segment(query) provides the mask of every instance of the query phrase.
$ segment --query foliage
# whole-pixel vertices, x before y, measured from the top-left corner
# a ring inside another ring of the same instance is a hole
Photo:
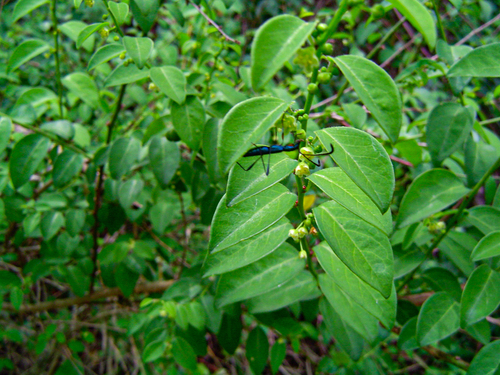
[[[57,374],[110,373],[325,373],[494,373],[499,371],[498,351],[500,288],[500,191],[497,182],[500,163],[499,112],[500,43],[494,43],[500,22],[495,2],[474,0],[421,3],[417,0],[392,0],[382,3],[342,0],[321,9],[308,1],[96,1],[16,0],[2,7],[0,67],[0,230],[4,246],[0,252],[1,336],[0,372]]]

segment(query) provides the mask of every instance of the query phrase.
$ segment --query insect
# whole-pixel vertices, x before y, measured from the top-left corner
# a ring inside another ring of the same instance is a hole
[[[308,157],[311,157],[329,155],[333,153],[334,149],[332,144],[330,144],[331,149],[329,152],[314,154],[304,154],[299,150],[300,144],[303,140],[298,139],[293,144],[283,145],[260,146],[254,145],[255,147],[247,151],[243,156],[244,157],[260,156],[247,168],[244,168],[239,162],[237,163],[244,171],[248,171],[256,164],[258,160],[261,160],[264,169],[266,173],[266,176],[269,175],[270,163],[270,155],[283,152],[292,152],[298,150],[300,155],[301,155],[306,159],[317,166],[320,166],[320,163],[315,162]],[[267,168],[265,167],[263,156],[265,155],[269,155],[268,159]]]

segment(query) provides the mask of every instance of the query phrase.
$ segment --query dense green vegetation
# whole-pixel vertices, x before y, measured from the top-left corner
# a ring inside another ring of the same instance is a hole
[[[314,374],[492,374],[500,371],[500,318],[500,190],[497,186],[500,161],[500,56],[498,3],[486,0],[301,1],[240,1],[76,0],[14,0],[1,4],[0,41],[0,291],[0,373],[11,374]],[[293,145],[291,152],[280,152],[285,144]],[[267,153],[273,143],[279,152]]]

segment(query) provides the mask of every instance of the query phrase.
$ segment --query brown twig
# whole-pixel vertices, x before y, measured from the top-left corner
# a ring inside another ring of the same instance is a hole
[[[190,2],[206,20],[215,27],[224,38],[229,41],[236,44],[240,45],[240,42],[232,38],[225,33],[220,26],[216,23],[209,17],[203,11],[198,5],[193,2]]]
[[[3,303],[3,310],[12,312],[25,313],[31,313],[57,309],[63,309],[71,306],[88,304],[100,299],[119,296],[123,295],[121,291],[118,287],[103,289],[82,297],[73,297],[65,299],[60,299],[52,301],[47,301],[36,304],[28,305],[22,305],[19,310],[15,310],[11,304],[7,303]],[[169,288],[174,281],[172,280],[166,280],[164,281],[160,281],[137,285],[134,290],[134,294],[151,293],[156,293],[161,292]]]

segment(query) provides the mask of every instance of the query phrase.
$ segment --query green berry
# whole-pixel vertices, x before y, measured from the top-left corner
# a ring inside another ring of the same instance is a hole
[[[327,24],[323,23],[319,23],[317,26],[317,30],[321,31],[319,32],[324,32],[327,28]]]
[[[330,82],[332,75],[331,73],[326,72],[322,72],[318,74],[318,82],[322,84],[326,84]]]
[[[317,84],[313,83],[310,83],[307,88],[307,91],[311,94],[316,92],[318,87]]]
[[[332,44],[330,43],[325,43],[322,47],[321,49],[324,54],[328,55],[332,55],[334,49]]]

